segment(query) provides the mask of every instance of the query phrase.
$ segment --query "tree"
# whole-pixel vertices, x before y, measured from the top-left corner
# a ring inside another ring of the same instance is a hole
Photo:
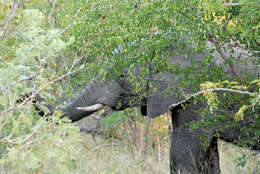
[[[260,61],[259,56],[259,8],[256,0],[225,1],[215,0],[197,0],[189,1],[177,0],[173,1],[165,0],[123,1],[117,0],[100,0],[46,1],[1,1],[0,21],[0,46],[1,50],[0,57],[0,72],[5,75],[0,77],[1,95],[1,112],[0,141],[5,143],[1,146],[1,151],[6,151],[7,147],[20,147],[27,141],[23,141],[17,146],[9,142],[21,142],[16,140],[18,138],[31,140],[38,131],[35,111],[28,109],[31,105],[17,105],[15,101],[19,94],[27,93],[33,91],[33,97],[40,92],[51,100],[55,100],[51,94],[61,94],[65,92],[69,95],[73,95],[74,86],[82,85],[94,76],[102,77],[116,76],[124,71],[124,67],[130,67],[129,74],[136,64],[143,66],[139,80],[130,76],[129,80],[135,82],[136,92],[140,91],[142,78],[152,71],[170,71],[176,68],[167,63],[167,57],[173,54],[168,51],[174,42],[180,48],[176,51],[181,54],[181,50],[191,44],[195,51],[204,50],[211,44],[213,50],[217,51],[223,59],[223,66],[217,67],[212,71],[201,71],[201,79],[195,79],[189,72],[191,67],[184,70],[187,74],[186,81],[181,82],[183,86],[194,84],[193,94],[185,94],[187,98],[203,94],[201,100],[206,100],[214,116],[199,125],[194,123],[193,128],[204,126],[210,126],[214,125],[228,126],[248,117],[251,117],[257,121],[244,133],[254,133],[253,141],[260,136],[259,99],[259,88],[260,84],[259,76],[250,73],[240,74],[238,70],[234,65],[240,56],[227,57],[225,53],[227,49],[232,50],[240,48],[248,52],[248,60],[255,59],[255,68],[259,68]],[[236,78],[230,78],[224,72],[224,68],[229,68]],[[202,66],[206,66],[213,61],[210,56]],[[73,76],[78,78],[72,78],[64,85],[62,80]],[[151,61],[156,66],[151,70],[148,65]],[[187,42],[179,39],[188,36],[190,38]],[[29,120],[25,115],[34,115]],[[230,111],[230,107],[237,112]],[[31,127],[35,124],[36,130]],[[206,112],[206,107],[202,114]]]

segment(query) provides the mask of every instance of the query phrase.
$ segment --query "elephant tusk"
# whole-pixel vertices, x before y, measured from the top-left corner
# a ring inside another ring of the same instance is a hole
[[[89,112],[92,111],[96,111],[104,107],[104,105],[99,103],[91,106],[85,107],[77,107],[78,110],[89,111]]]

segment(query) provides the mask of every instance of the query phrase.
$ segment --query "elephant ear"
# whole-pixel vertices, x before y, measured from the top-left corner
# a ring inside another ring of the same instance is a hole
[[[170,104],[178,103],[182,98],[177,95],[176,89],[171,88],[167,88],[169,87],[169,83],[166,81],[161,81],[154,86],[158,86],[151,90],[155,91],[151,93],[153,94],[149,96],[146,101],[146,107],[147,115],[152,118],[156,117],[168,112],[168,106],[172,105]],[[144,108],[141,108],[141,110],[144,110]]]
[[[181,94],[186,93],[191,93],[191,88],[192,84],[191,83],[189,87],[182,88],[184,87],[181,87],[180,83],[184,78],[184,74],[182,73],[177,75],[177,74],[169,72],[163,72],[165,73],[154,74],[152,78],[153,79],[149,82],[152,87],[150,94],[147,99],[146,107],[147,113],[148,116],[153,118],[165,113],[168,111],[168,106],[172,104],[175,104],[179,102],[184,99],[183,95]],[[174,65],[180,69],[183,69],[192,66],[192,62],[197,62],[195,63],[199,65],[204,58],[208,56],[207,53],[202,53],[198,52],[198,53],[190,55],[186,54],[181,55],[177,53],[172,57],[169,58],[168,63]],[[145,109],[141,108],[141,112]],[[189,49],[184,51],[189,52]],[[180,94],[180,90],[181,88],[181,92]]]
[[[178,99],[176,97],[172,96],[168,96],[166,97],[162,94],[157,94],[153,96],[148,98],[147,101],[147,115],[152,118],[156,117],[168,112],[168,106],[174,103],[177,103],[178,101]]]

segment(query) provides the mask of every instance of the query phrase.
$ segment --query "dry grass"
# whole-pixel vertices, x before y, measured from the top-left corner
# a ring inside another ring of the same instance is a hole
[[[133,152],[129,147],[128,147],[118,140],[105,140],[98,136],[95,142],[91,135],[85,135],[85,143],[86,153],[82,155],[84,160],[81,160],[81,169],[77,172],[80,174],[84,173],[97,174],[164,174],[169,174],[169,152],[162,153],[159,162],[158,158],[158,153],[154,150],[151,152],[150,150],[146,156],[141,153],[140,149],[135,148]],[[221,174],[258,174],[260,170],[260,154],[256,155],[251,151],[246,150],[224,142],[220,140],[219,147],[220,152]],[[246,153],[246,162],[244,167],[238,166],[236,161],[242,153]]]
[[[77,173],[81,174],[83,173],[98,174],[143,174],[169,174],[169,157],[170,141],[168,136],[165,140],[165,135],[158,135],[150,132],[147,134],[144,127],[142,126],[132,132],[134,130],[126,124],[123,128],[130,132],[124,136],[121,140],[117,139],[106,140],[98,135],[95,139],[90,135],[83,134],[85,141],[84,145],[86,149],[86,153],[81,161],[81,170]],[[260,153],[255,156],[255,152],[253,152],[219,140],[220,165],[222,174],[260,174]],[[149,124],[152,127],[158,127],[158,123],[153,122],[151,123],[147,122],[147,120],[143,120],[145,125]],[[149,136],[150,138],[149,145],[143,138]],[[240,165],[244,163],[244,166]]]
[[[81,171],[79,171],[80,174],[84,173],[95,174],[152,174],[160,174],[169,173],[169,168],[168,151],[166,155],[161,155],[159,162],[158,157],[154,152],[149,153],[145,155],[139,150],[135,148],[131,150],[126,146],[117,140],[109,141],[97,136],[95,142],[90,134],[85,136],[86,142],[84,145],[86,149],[86,153],[82,155],[84,155],[84,160],[81,160]]]
[[[260,153],[258,153],[245,149],[244,149],[223,141],[219,141],[219,147],[221,171],[222,174],[259,174],[260,172]],[[238,164],[243,164],[244,162],[244,166]]]

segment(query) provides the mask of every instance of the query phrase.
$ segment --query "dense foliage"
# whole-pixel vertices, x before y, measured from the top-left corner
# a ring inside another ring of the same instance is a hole
[[[207,43],[211,42],[219,53],[224,52],[227,44],[231,51],[237,47],[241,47],[249,51],[250,58],[255,59],[255,68],[259,68],[260,20],[259,21],[260,11],[256,0],[223,1],[219,0],[196,0],[192,1],[174,0],[145,0],[141,1],[115,0],[54,0],[35,0],[29,1],[1,0],[0,5],[0,89],[0,142],[1,164],[15,173],[19,170],[18,165],[26,171],[34,172],[46,169],[53,159],[58,165],[49,173],[62,173],[60,169],[66,167],[67,173],[76,166],[76,162],[70,162],[79,158],[80,152],[75,145],[81,142],[77,128],[66,121],[62,120],[58,127],[50,120],[39,119],[30,103],[17,104],[16,101],[22,94],[30,92],[40,93],[53,103],[59,98],[66,98],[66,96],[73,96],[78,88],[89,82],[94,76],[101,78],[120,75],[129,66],[128,73],[132,74],[132,70],[137,64],[142,66],[142,71],[139,77],[130,76],[129,80],[134,82],[137,92],[141,90],[144,78],[150,71],[158,72],[173,71],[178,74],[178,67],[170,65],[166,59],[174,53],[168,51],[174,42],[178,45],[180,54],[182,49],[190,45],[194,45],[194,51],[203,50],[207,47]],[[252,133],[256,136],[250,141],[256,141],[260,134],[260,119],[259,115],[260,99],[260,79],[254,74],[236,74],[236,70],[232,71],[235,75],[231,78],[224,73],[224,67],[217,67],[208,71],[202,67],[200,79],[194,79],[190,72],[194,66],[183,70],[187,74],[185,78],[190,80],[181,82],[183,87],[194,84],[194,93],[203,90],[214,89],[195,96],[207,101],[212,117],[208,118],[206,109],[201,111],[205,116],[205,122],[194,124],[193,128],[213,126],[230,126],[238,121],[252,117],[257,120],[250,129],[244,130],[247,134]],[[229,57],[223,66],[230,68],[240,57]],[[210,56],[201,66],[205,67],[213,61]],[[215,88],[220,88],[236,90],[234,93],[226,90],[220,92]],[[187,42],[179,39],[188,35],[191,39]],[[153,62],[155,66],[152,71],[149,67],[149,62]],[[54,150],[52,155],[48,150],[50,147]],[[24,162],[24,158],[31,159],[28,163]],[[193,94],[185,94],[187,98]]]

